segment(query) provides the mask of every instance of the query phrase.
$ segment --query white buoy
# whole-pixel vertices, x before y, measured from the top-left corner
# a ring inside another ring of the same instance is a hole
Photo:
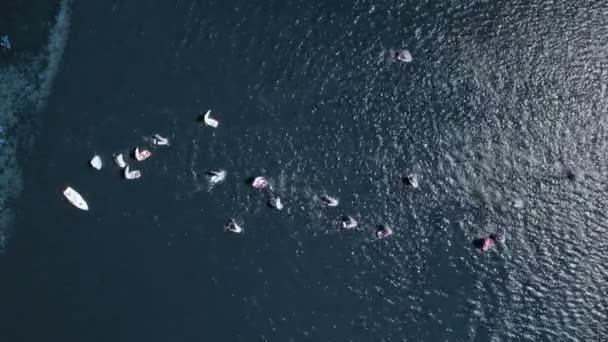
[[[204,124],[210,127],[217,128],[219,124],[219,121],[211,117],[211,110],[208,110],[204,116]]]
[[[125,168],[127,165],[125,161],[124,160],[123,154],[119,154],[114,157],[115,164],[116,163],[120,168]]]
[[[141,172],[138,170],[133,170],[131,171],[128,165],[124,168],[124,177],[129,180],[132,180],[137,179],[141,177]]]
[[[102,161],[100,157],[101,156],[95,155],[90,161],[90,165],[97,170],[100,170],[102,167]]]

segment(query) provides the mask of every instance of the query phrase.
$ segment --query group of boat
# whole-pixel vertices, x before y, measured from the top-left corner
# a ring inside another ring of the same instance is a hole
[[[63,192],[65,198],[76,207],[87,212],[89,209],[89,205],[81,194],[68,185]],[[127,162],[126,162],[123,154],[120,153],[114,156],[114,163],[120,168],[124,170],[123,175],[125,179],[130,180],[139,179],[142,175],[141,170],[132,170]],[[151,157],[152,153],[146,149],[140,150],[139,147],[135,147],[132,154],[132,158],[139,162],[143,161]],[[150,139],[153,145],[162,146],[169,146],[169,140],[155,133]],[[95,154],[89,162],[89,165],[96,170],[101,170],[103,166],[103,162],[101,156]]]
[[[284,206],[281,199],[275,191],[268,179],[262,176],[256,176],[250,180],[250,185],[255,189],[265,192],[268,198],[267,202],[270,207],[281,211]],[[128,180],[139,179],[142,175],[141,170],[131,169],[129,164],[125,161],[124,155],[121,153],[114,156],[114,163],[123,170],[124,178]],[[74,189],[68,185],[63,192],[66,199],[76,207],[82,210],[88,211],[89,207],[83,196]],[[207,173],[209,189],[225,181],[228,173],[224,170],[214,170]],[[338,207],[339,203],[338,199],[327,194],[323,194],[318,197],[320,206],[326,208]],[[347,231],[355,229],[358,225],[357,219],[349,215],[343,215],[340,220],[342,229]],[[481,249],[485,251],[491,248],[495,241],[504,242],[504,236],[499,234],[493,234],[482,240]],[[131,156],[139,163],[151,157],[152,153],[146,149],[141,150],[136,146]],[[219,121],[211,116],[211,109],[202,116],[200,121],[207,127],[214,128],[219,127]],[[376,238],[381,239],[387,238],[393,234],[393,229],[386,225],[378,225],[375,234]],[[233,217],[225,225],[225,230],[234,233],[242,233],[245,229]],[[404,184],[415,189],[419,187],[417,174],[409,174],[402,179]],[[169,146],[169,140],[155,133],[149,140],[153,145],[162,146]],[[90,164],[95,170],[99,170],[104,166],[100,155],[96,155],[90,160]],[[403,62],[411,62],[411,56],[406,49],[396,54],[397,59]]]

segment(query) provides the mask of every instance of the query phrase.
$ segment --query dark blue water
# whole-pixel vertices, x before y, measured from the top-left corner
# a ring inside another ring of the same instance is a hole
[[[508,3],[344,2],[309,3],[293,1],[151,2],[116,1],[112,3],[64,2],[70,27],[59,68],[43,104],[30,111],[40,118],[32,149],[22,151],[23,187],[16,205],[14,229],[1,260],[2,334],[7,341],[506,341],[602,341],[607,333],[605,206],[607,133],[605,89],[607,80],[606,11],[602,2],[553,3],[516,1]],[[155,132],[170,137],[172,146],[152,149],[153,157],[138,165],[143,179],[127,182],[111,162],[111,154],[146,145],[144,138]],[[286,207],[280,212],[266,207],[266,198],[246,185],[247,178],[261,174],[271,178]],[[82,192],[92,209],[86,214],[66,204],[60,193],[67,184]],[[508,242],[484,254],[470,242],[497,230],[505,232]],[[204,172],[220,168],[228,170],[227,181],[209,192]],[[211,107],[221,124],[216,130],[199,126],[195,118]],[[339,216],[350,213],[361,222],[356,232],[339,232]],[[228,236],[221,228],[232,216],[244,222],[245,234]],[[410,172],[419,174],[421,186],[415,192],[400,185],[400,177]],[[392,60],[393,49],[409,48],[415,60],[406,66]],[[396,235],[380,242],[372,237],[375,225],[390,224]],[[316,200],[325,192],[340,198],[339,208],[321,209]],[[85,165],[93,154],[101,154],[107,166],[98,173]],[[565,178],[568,169],[576,170],[577,180]]]

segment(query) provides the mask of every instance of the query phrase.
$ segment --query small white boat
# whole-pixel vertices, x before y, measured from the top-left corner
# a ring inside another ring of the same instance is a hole
[[[99,155],[95,155],[90,161],[90,165],[97,170],[100,170],[102,167],[102,161]]]
[[[147,150],[139,151],[139,149],[137,146],[134,151],[134,156],[137,161],[142,161],[150,157],[151,156],[151,152]]]
[[[522,199],[516,198],[518,199],[514,199],[511,204],[514,208],[521,209],[524,207],[524,201]]]
[[[225,230],[234,233],[241,233],[243,232],[243,228],[239,225],[238,225],[234,219],[232,219],[224,226]]]
[[[220,183],[224,181],[226,177],[227,173],[225,170],[219,170],[217,171],[212,171],[208,172],[209,180],[210,185],[212,186]]]
[[[72,188],[68,186],[63,192],[64,195],[68,201],[78,208],[82,210],[88,211],[89,209],[87,202],[84,199],[79,193]]]
[[[119,154],[114,157],[115,164],[116,163],[120,168],[125,168],[127,165],[125,161],[124,160],[123,154]]]
[[[339,202],[338,199],[335,198],[328,195],[322,195],[320,199],[321,200],[321,204],[326,207],[334,207],[338,206]]]
[[[163,146],[167,146],[169,145],[169,141],[168,139],[163,137],[158,134],[155,134],[152,141],[154,145]]]
[[[282,210],[283,209],[283,205],[279,197],[275,197],[273,196],[269,201],[269,205],[274,208],[278,210]]]
[[[138,170],[133,170],[131,171],[128,165],[124,168],[124,177],[129,180],[138,179],[141,177],[141,172]]]
[[[405,179],[406,183],[416,189],[419,185],[418,180],[418,178],[416,174],[409,174]]]
[[[379,227],[375,234],[378,239],[383,239],[388,237],[392,235],[393,234],[393,230],[390,227],[386,226],[382,226],[380,227]]]
[[[413,60],[411,53],[407,50],[402,50],[398,52],[397,52],[396,56],[397,60],[402,62],[407,63],[412,62]]]
[[[349,216],[344,216],[342,219],[342,227],[343,229],[348,230],[353,229],[357,227],[358,223],[353,217]]]
[[[269,184],[269,183],[264,177],[258,176],[259,177],[255,177],[252,182],[252,186],[257,189],[262,189],[268,186]]]
[[[204,118],[204,124],[210,127],[217,128],[219,124],[219,121],[211,117],[211,110],[209,110],[205,113]]]

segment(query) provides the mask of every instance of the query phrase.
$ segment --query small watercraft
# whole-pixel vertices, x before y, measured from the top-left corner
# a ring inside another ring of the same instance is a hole
[[[141,172],[138,170],[130,170],[129,166],[127,165],[124,169],[124,177],[129,180],[139,179],[141,176]]]
[[[486,251],[490,249],[494,244],[494,239],[488,237],[483,240],[483,243],[481,249],[484,251]]]
[[[227,173],[225,170],[220,170],[216,171],[210,171],[208,172],[209,182],[211,186],[218,184],[224,181],[226,177]]]
[[[125,168],[127,165],[125,161],[124,160],[123,154],[119,154],[114,157],[115,164],[116,163],[120,168]]]
[[[324,207],[334,207],[338,206],[339,202],[338,199],[335,198],[325,194],[326,195],[322,195],[320,199],[321,203]]]
[[[492,239],[497,242],[503,243],[507,240],[506,239],[505,235],[498,233],[494,233],[490,235],[490,239]]]
[[[238,225],[234,219],[232,219],[224,226],[225,230],[234,233],[241,233],[243,232],[243,228],[239,225]]]
[[[155,134],[153,137],[152,141],[154,145],[163,146],[167,146],[169,145],[169,141],[168,139],[163,137],[158,134]]]
[[[524,201],[521,199],[517,198],[517,199],[512,200],[511,204],[514,208],[521,209],[524,207]]]
[[[147,150],[139,151],[139,149],[137,146],[134,151],[134,156],[137,161],[142,161],[150,157],[151,156],[151,152]]]
[[[418,182],[418,178],[416,174],[409,174],[404,178],[404,182],[409,185],[413,188],[418,188],[419,184]]]
[[[351,216],[343,216],[342,219],[342,228],[346,230],[350,230],[356,228],[358,224],[358,222]]]
[[[97,170],[100,170],[102,167],[102,161],[100,157],[101,156],[95,155],[90,161],[90,165]]]
[[[275,197],[273,196],[269,201],[269,205],[274,208],[278,210],[282,210],[283,209],[283,205],[279,197]]]
[[[203,118],[205,125],[213,128],[217,128],[219,124],[219,121],[211,117],[211,110],[208,110],[205,114]]]
[[[63,192],[63,193],[66,198],[71,203],[76,207],[87,212],[89,209],[87,202],[84,199],[77,191],[72,188],[68,186]]]
[[[251,185],[255,188],[258,189],[262,189],[268,186],[269,184],[269,182],[263,177],[259,176],[254,178]]]
[[[405,50],[398,51],[396,54],[396,59],[401,62],[408,63],[413,61],[413,59],[411,53],[407,50],[403,49]]]
[[[380,226],[376,232],[375,234],[378,239],[383,239],[388,237],[392,235],[393,234],[393,230],[390,227],[386,226]]]

